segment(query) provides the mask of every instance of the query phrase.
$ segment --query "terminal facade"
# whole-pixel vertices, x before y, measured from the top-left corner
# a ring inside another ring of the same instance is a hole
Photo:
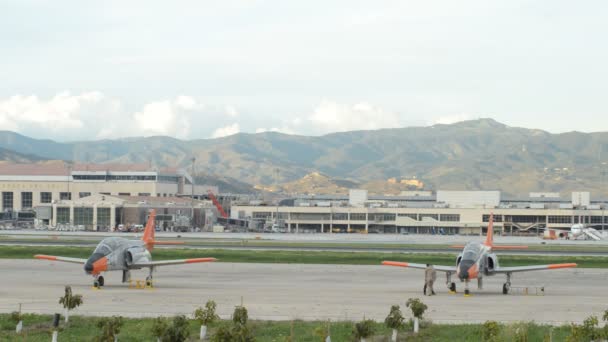
[[[126,224],[123,208],[155,206],[159,209],[182,208],[171,211],[183,216],[187,208],[192,216],[192,205],[201,208],[208,205],[207,201],[199,202],[181,198],[188,197],[203,198],[209,192],[218,193],[217,186],[199,185],[192,186],[192,177],[185,169],[157,168],[144,164],[73,164],[61,162],[31,164],[0,164],[0,203],[3,221],[21,220],[25,222],[32,222],[36,219],[39,224],[54,227],[62,224],[84,226],[88,229],[109,229],[119,224]],[[140,224],[139,220],[132,220],[132,224]]]
[[[277,223],[288,232],[305,232],[336,233],[340,232],[420,234],[483,234],[488,224],[490,214],[494,215],[494,228],[505,234],[536,234],[546,227],[553,228],[570,228],[573,224],[582,223],[602,231],[608,224],[608,220],[605,201],[591,201],[590,192],[574,192],[566,199],[555,193],[530,193],[528,197],[517,199],[502,199],[500,191],[438,191],[434,193],[425,191],[411,192],[404,192],[402,196],[384,196],[368,197],[366,190],[351,190],[350,196],[307,196],[291,199],[274,206],[261,203],[232,204],[231,217],[235,219],[250,219]]]

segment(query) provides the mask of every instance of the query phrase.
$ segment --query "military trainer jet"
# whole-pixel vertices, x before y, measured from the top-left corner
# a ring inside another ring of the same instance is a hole
[[[199,258],[158,261],[152,261],[151,251],[155,245],[181,244],[181,242],[167,242],[155,241],[154,237],[155,229],[155,210],[152,210],[150,214],[141,240],[130,240],[119,237],[109,237],[102,240],[97,246],[90,257],[86,259],[45,255],[35,255],[34,257],[38,259],[75,263],[84,265],[84,271],[94,277],[94,287],[98,288],[104,285],[104,279],[101,273],[108,271],[120,270],[123,272],[122,281],[124,283],[130,281],[130,271],[135,269],[149,268],[149,274],[146,279],[146,286],[153,287],[152,277],[155,267],[182,264],[186,264],[217,261],[213,258]]]
[[[457,257],[455,266],[448,266],[434,265],[434,270],[446,273],[446,284],[451,292],[455,294],[456,288],[456,284],[451,281],[451,277],[454,272],[460,280],[465,282],[465,295],[469,295],[469,281],[473,279],[477,279],[478,285],[478,289],[482,289],[483,285],[483,277],[501,274],[506,275],[506,281],[503,285],[502,290],[503,294],[508,294],[511,286],[511,273],[518,272],[558,269],[576,267],[577,263],[572,263],[507,267],[500,267],[498,261],[497,255],[493,253],[493,250],[508,249],[516,249],[527,248],[524,246],[495,246],[493,243],[493,215],[490,215],[488,230],[485,242],[470,242],[465,245],[462,252]],[[382,261],[383,265],[423,269],[427,268],[425,264],[412,263],[392,261]]]

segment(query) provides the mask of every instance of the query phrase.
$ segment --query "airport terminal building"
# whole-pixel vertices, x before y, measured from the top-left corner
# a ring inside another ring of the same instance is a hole
[[[181,197],[190,197],[194,191],[194,198],[203,198],[209,191],[218,194],[217,186],[199,185],[192,186],[192,176],[182,169],[157,168],[144,164],[74,164],[59,162],[23,164],[0,163],[1,220],[31,222],[35,220],[41,225],[49,225],[53,227],[64,224],[81,226],[95,230],[99,227],[106,229],[115,225],[130,222],[139,224],[142,219],[134,220],[125,219],[125,213],[130,213],[126,208],[140,207],[161,209],[168,214],[183,215],[187,208],[192,212],[192,205],[199,208],[207,206],[208,201],[194,201]],[[185,208],[172,210],[165,209],[181,207]]]
[[[545,227],[556,228],[568,228],[575,223],[583,223],[602,231],[608,223],[605,201],[591,201],[590,192],[573,192],[566,198],[561,197],[559,193],[530,193],[526,198],[512,199],[502,199],[500,191],[438,191],[434,193],[427,191],[405,192],[400,196],[369,196],[365,190],[351,190],[349,196],[305,196],[283,201],[278,205],[269,205],[253,202],[232,205],[231,217],[237,219],[252,219],[277,224],[290,232],[308,232],[331,233],[342,232],[414,234],[418,233],[469,234],[481,234],[487,226],[490,214],[494,215],[495,229],[505,234],[536,234]]]

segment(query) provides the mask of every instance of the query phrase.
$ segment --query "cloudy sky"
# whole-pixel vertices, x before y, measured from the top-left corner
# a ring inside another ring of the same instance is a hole
[[[338,131],[446,123],[489,116],[505,124],[556,131],[608,131],[606,84],[608,77],[607,1],[523,0],[495,1],[484,0],[298,1],[62,1],[2,0],[0,8],[0,129],[61,141],[132,136],[166,135],[188,139],[217,137],[242,132],[279,131],[292,134],[318,135]]]

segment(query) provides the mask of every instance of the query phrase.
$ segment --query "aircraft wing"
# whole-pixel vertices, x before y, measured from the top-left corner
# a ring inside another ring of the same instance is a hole
[[[382,265],[391,266],[402,267],[413,268],[422,269],[426,269],[426,264],[410,263],[405,262],[389,261],[384,261],[383,260]],[[451,266],[433,265],[433,267],[436,271],[447,272],[456,272],[456,268],[455,266]]]
[[[215,258],[194,258],[190,259],[183,259],[169,260],[159,261],[139,262],[130,266],[133,268],[150,267],[167,266],[171,265],[188,264],[195,263],[210,262],[214,262],[218,260]]]
[[[505,267],[501,267],[494,272],[499,273],[524,272],[527,271],[550,270],[554,269],[569,268],[577,267],[577,263],[566,263],[562,264],[557,264],[539,265],[525,266]]]
[[[59,256],[41,255],[35,255],[34,258],[43,260],[58,261],[72,263],[82,264],[84,265],[87,261],[87,259],[78,258],[64,257]]]

